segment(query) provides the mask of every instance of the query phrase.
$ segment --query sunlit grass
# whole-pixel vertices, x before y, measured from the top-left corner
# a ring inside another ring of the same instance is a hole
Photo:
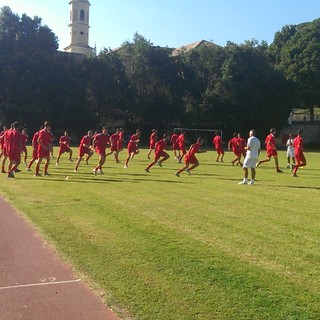
[[[88,282],[104,293],[105,302],[118,311],[121,317],[128,315],[135,319],[227,319],[319,319],[320,309],[320,248],[319,197],[320,193],[318,163],[319,154],[307,153],[308,166],[298,171],[299,178],[293,178],[289,170],[285,168],[285,152],[280,152],[280,160],[284,173],[276,174],[272,161],[258,168],[256,186],[241,186],[237,184],[243,178],[242,168],[230,166],[232,155],[227,152],[224,163],[216,163],[214,151],[198,155],[201,165],[191,175],[181,174],[180,178],[175,177],[174,172],[181,167],[172,157],[162,167],[154,166],[149,174],[143,172],[147,164],[146,150],[142,150],[139,156],[130,161],[128,170],[109,158],[104,169],[105,175],[93,176],[92,170],[97,160],[93,158],[89,166],[82,163],[78,173],[73,173],[73,165],[62,155],[59,168],[51,164],[49,177],[34,178],[32,173],[22,172],[10,180],[1,175],[0,192],[7,198],[56,246],[63,257],[71,262],[79,273],[87,278]]]

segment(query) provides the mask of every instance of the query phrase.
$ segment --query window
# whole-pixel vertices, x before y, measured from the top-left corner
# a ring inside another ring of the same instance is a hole
[[[85,15],[84,10],[80,10],[80,21],[84,21],[84,17]]]

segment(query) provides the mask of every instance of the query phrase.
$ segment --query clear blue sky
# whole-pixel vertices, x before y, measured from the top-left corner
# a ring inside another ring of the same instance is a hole
[[[104,47],[113,49],[119,47],[125,40],[132,40],[134,33],[137,32],[149,40],[155,45],[173,47],[177,47],[204,39],[223,46],[229,41],[242,44],[245,40],[257,39],[260,43],[263,39],[270,44],[273,40],[274,34],[287,24],[297,24],[315,19],[320,17],[320,0],[169,0],[89,0],[91,4],[90,11],[90,23],[89,46],[97,46],[98,51]],[[60,51],[70,44],[69,27],[69,0],[0,0],[0,7],[7,5],[16,13],[20,15],[24,13],[32,17],[36,15],[42,18],[42,22],[50,27],[59,40]]]

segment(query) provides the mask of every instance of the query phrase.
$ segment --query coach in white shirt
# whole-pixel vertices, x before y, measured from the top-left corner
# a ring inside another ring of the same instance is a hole
[[[256,172],[255,168],[258,161],[258,157],[260,153],[261,146],[260,141],[259,139],[255,137],[256,133],[254,129],[251,129],[249,133],[249,137],[247,141],[246,152],[246,156],[243,163],[244,177],[243,181],[238,184],[244,185],[248,184],[252,185],[254,184],[255,176],[256,176]],[[251,181],[248,183],[248,168],[251,168]]]

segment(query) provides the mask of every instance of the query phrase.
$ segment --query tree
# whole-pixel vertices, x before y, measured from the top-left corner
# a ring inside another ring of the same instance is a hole
[[[275,67],[278,69],[283,71],[287,79],[291,80],[295,83],[297,90],[295,105],[301,107],[310,109],[311,121],[314,121],[314,106],[319,105],[320,97],[320,93],[319,89],[320,81],[320,18],[310,23],[306,23],[296,26],[284,27],[281,32],[276,34],[274,43],[271,46],[271,51],[275,57]]]

